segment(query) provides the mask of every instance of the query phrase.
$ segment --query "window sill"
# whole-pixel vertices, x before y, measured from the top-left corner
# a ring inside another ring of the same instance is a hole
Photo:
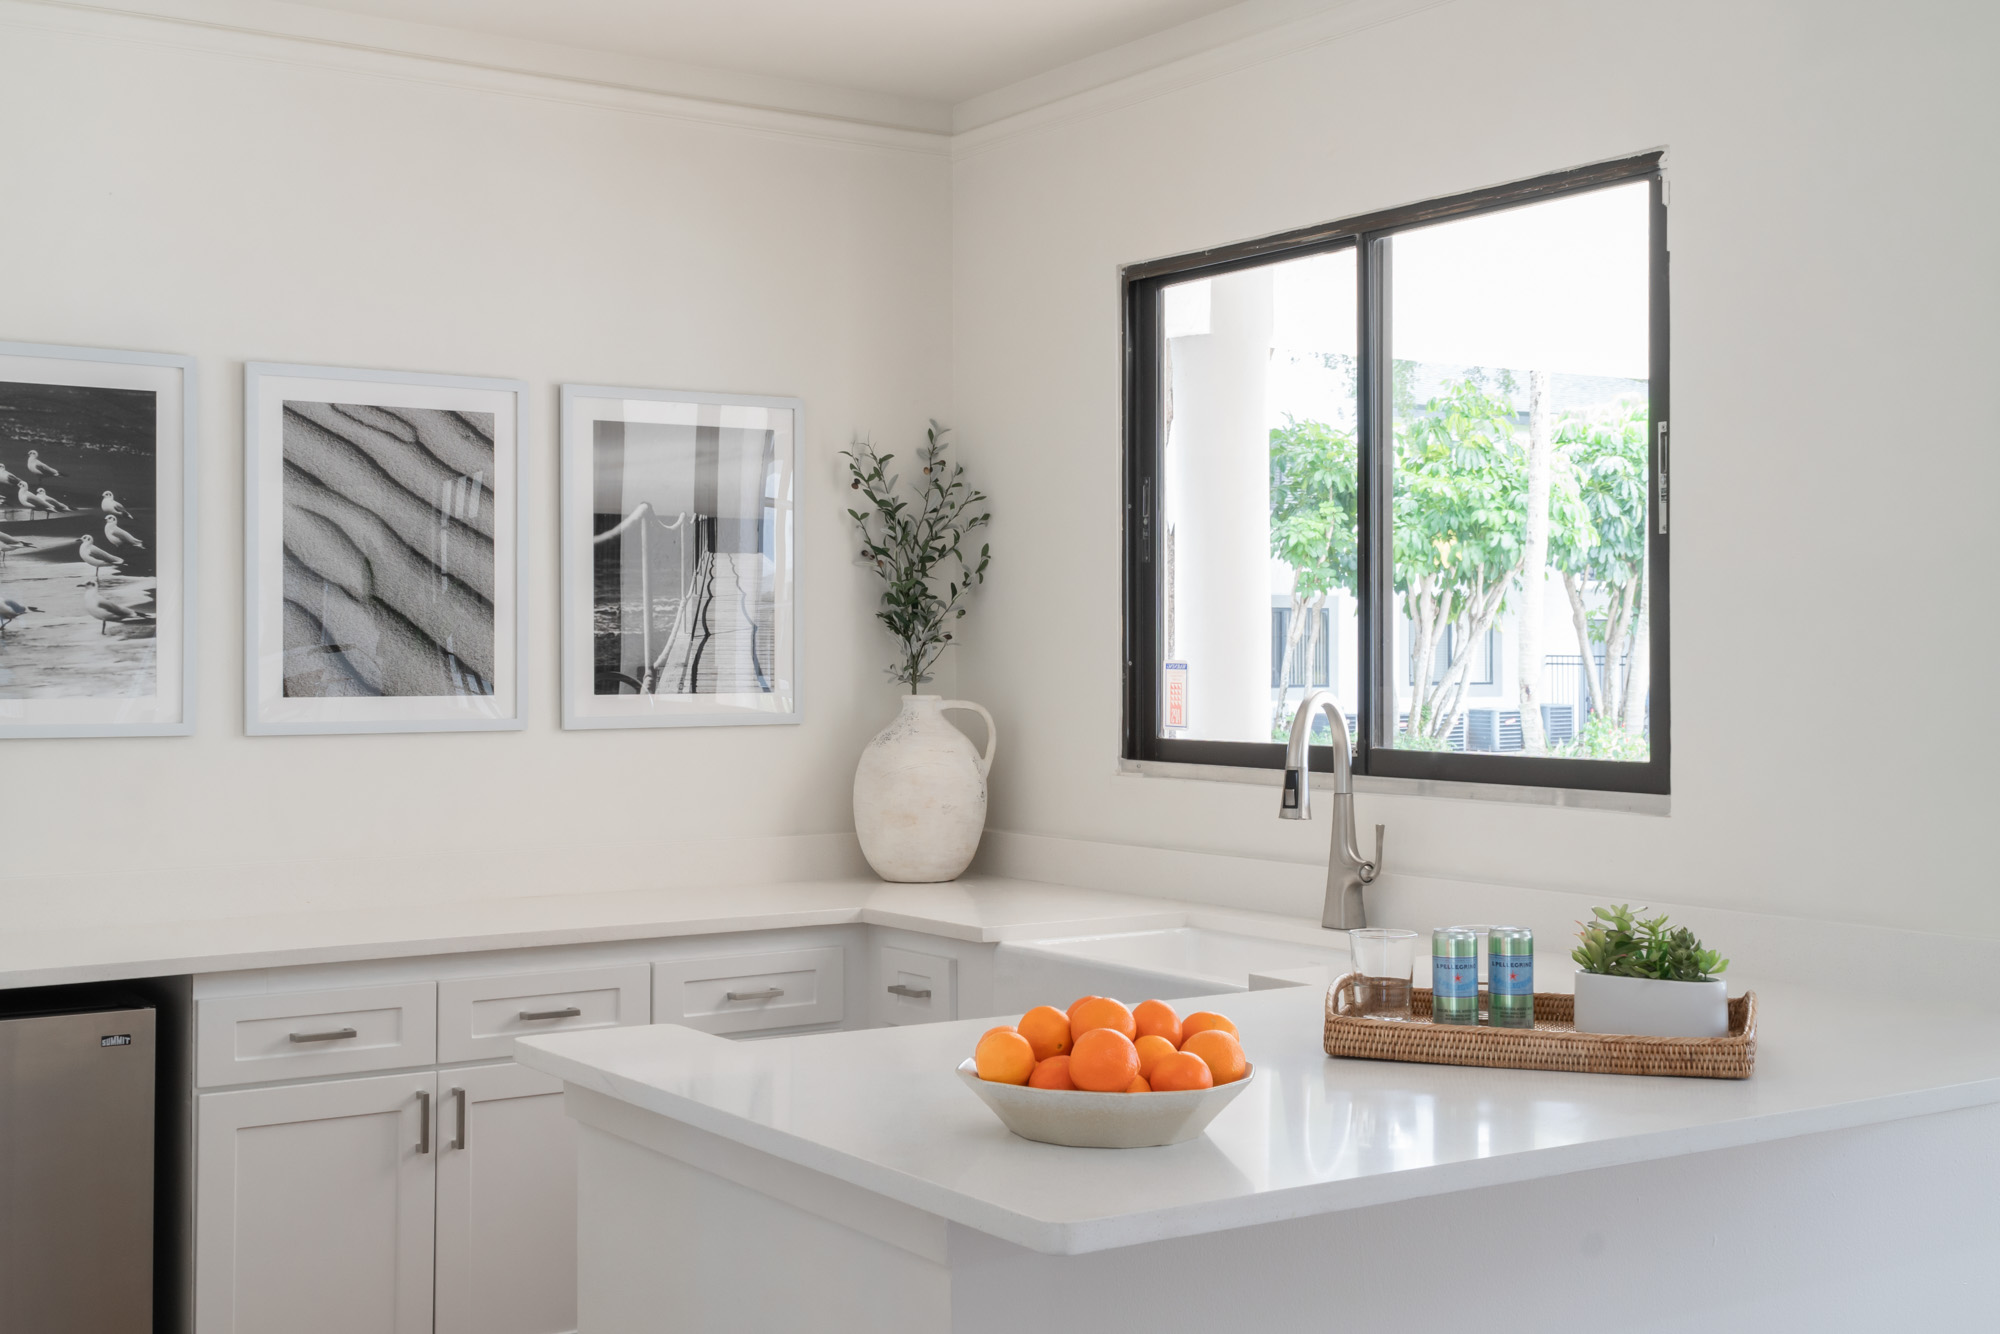
[[[1586,809],[1663,817],[1671,815],[1671,799],[1668,795],[1364,776],[1354,778],[1356,792]],[[1282,770],[1125,759],[1119,760],[1119,773],[1130,776],[1238,783],[1276,787],[1282,785]],[[1316,775],[1316,784],[1325,781],[1325,775]]]

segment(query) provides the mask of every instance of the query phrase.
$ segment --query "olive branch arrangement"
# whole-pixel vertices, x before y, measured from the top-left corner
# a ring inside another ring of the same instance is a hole
[[[850,486],[865,498],[870,508],[847,510],[863,542],[859,559],[879,573],[885,584],[877,617],[900,644],[900,660],[886,670],[891,680],[917,687],[932,680],[930,669],[954,638],[950,626],[967,614],[961,603],[972,587],[982,582],[990,560],[990,545],[981,545],[975,562],[964,555],[965,538],[990,522],[990,513],[981,509],[988,497],[963,482],[963,467],[947,459],[947,428],[932,420],[913,462],[921,471],[915,500],[896,496],[900,475],[886,472],[894,454],[877,454],[871,444],[857,436],[852,449],[841,454],[849,460]]]

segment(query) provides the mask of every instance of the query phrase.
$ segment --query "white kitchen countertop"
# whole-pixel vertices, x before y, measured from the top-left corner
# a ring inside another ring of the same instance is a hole
[[[970,877],[947,884],[897,885],[869,878],[602,894],[570,894],[167,923],[108,922],[57,930],[0,930],[0,989],[68,983],[796,927],[866,923],[970,941],[998,941],[1211,924],[1299,940],[1326,940],[1316,924],[1261,914],[1020,880]]]
[[[1013,1137],[953,1073],[992,1019],[733,1042],[675,1025],[598,1030],[520,1040],[518,1060],[564,1080],[1042,1253],[1081,1253],[1588,1169],[1683,1155],[2000,1101],[2000,1022],[1989,1016],[1911,1010],[1791,987],[1760,987],[1758,1072],[1747,1082],[1579,1075],[1328,1059],[1320,1049],[1323,992],[1302,986],[1216,997],[1209,1004],[1237,1021],[1257,1079],[1195,1142],[1150,1150],[1077,1150]]]

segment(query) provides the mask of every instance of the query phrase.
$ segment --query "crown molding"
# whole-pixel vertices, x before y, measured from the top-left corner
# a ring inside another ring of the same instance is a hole
[[[953,156],[970,156],[1018,135],[1070,121],[1105,114],[1266,63],[1458,0],[1248,0],[1238,5],[960,103],[953,108]]]
[[[934,155],[949,152],[949,108],[937,103],[375,17],[271,0],[126,0],[114,5],[75,0],[0,0],[0,26],[187,49],[232,58],[294,63],[731,127],[767,133]]]

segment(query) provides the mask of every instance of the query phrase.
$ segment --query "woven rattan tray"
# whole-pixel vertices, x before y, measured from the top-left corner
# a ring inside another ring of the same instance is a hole
[[[1574,1029],[1572,995],[1536,992],[1534,1029],[1432,1024],[1430,989],[1412,988],[1411,1020],[1360,1016],[1355,973],[1339,977],[1327,993],[1324,1046],[1328,1056],[1471,1066],[1596,1073],[1742,1079],[1753,1074],[1756,1054],[1756,1001],[1754,991],[1729,1001],[1729,1034],[1718,1038],[1675,1038],[1581,1033]]]

